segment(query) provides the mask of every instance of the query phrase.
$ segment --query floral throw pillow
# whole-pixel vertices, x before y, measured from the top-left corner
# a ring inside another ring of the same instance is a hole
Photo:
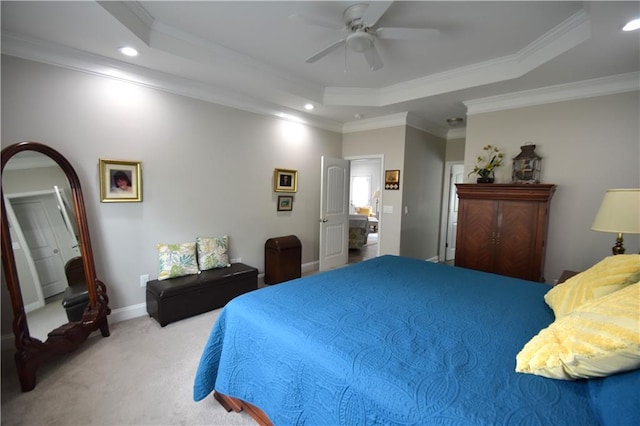
[[[217,268],[221,268],[230,266],[228,252],[228,236],[221,237],[197,237],[196,241],[199,267],[201,271]]]
[[[200,272],[198,268],[196,257],[196,247],[195,243],[184,243],[180,244],[157,244],[159,259],[159,271],[158,280],[163,280],[192,274],[196,274]]]

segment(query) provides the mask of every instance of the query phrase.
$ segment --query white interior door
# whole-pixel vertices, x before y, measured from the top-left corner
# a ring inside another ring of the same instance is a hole
[[[321,161],[321,192],[320,217],[319,270],[323,271],[345,265],[348,261],[348,236],[349,190],[349,160],[333,158],[322,156]]]
[[[52,230],[53,227],[46,212],[44,200],[37,199],[12,199],[12,206],[23,233],[41,283],[44,298],[63,292],[67,286],[64,270],[64,264],[58,243]]]
[[[447,227],[446,252],[445,259],[447,261],[455,259],[456,239],[457,230],[458,208],[459,204],[455,184],[463,182],[464,164],[454,164],[452,167],[449,191],[449,195]]]

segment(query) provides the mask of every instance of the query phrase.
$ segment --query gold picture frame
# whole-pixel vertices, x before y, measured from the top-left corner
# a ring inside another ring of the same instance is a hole
[[[282,169],[276,168],[274,171],[273,183],[275,192],[297,192],[297,170],[287,169]]]
[[[400,170],[385,170],[385,190],[399,190],[400,186]]]
[[[101,202],[142,202],[142,195],[141,162],[137,161],[123,161],[117,160],[99,159],[100,191]]]

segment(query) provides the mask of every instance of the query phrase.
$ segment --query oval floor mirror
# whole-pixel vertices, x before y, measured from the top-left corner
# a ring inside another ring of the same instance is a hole
[[[110,335],[107,316],[110,312],[105,284],[97,279],[82,191],[77,174],[66,158],[53,148],[37,142],[21,142],[2,149],[1,155],[2,191],[1,234],[3,272],[11,300],[16,353],[15,358],[20,385],[23,393],[35,388],[37,368],[50,359],[78,348],[93,331],[99,330],[104,338]]]

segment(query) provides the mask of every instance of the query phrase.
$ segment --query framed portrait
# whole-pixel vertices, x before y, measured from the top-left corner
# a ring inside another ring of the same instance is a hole
[[[400,170],[385,170],[385,189],[390,190],[399,190],[400,186]]]
[[[277,211],[292,211],[293,197],[294,196],[286,195],[280,195],[282,196],[278,196],[278,200]]]
[[[99,159],[99,165],[101,202],[142,202],[141,162],[133,161],[126,161]]]
[[[274,192],[297,192],[297,171],[288,169],[280,169],[276,168],[274,172]]]

